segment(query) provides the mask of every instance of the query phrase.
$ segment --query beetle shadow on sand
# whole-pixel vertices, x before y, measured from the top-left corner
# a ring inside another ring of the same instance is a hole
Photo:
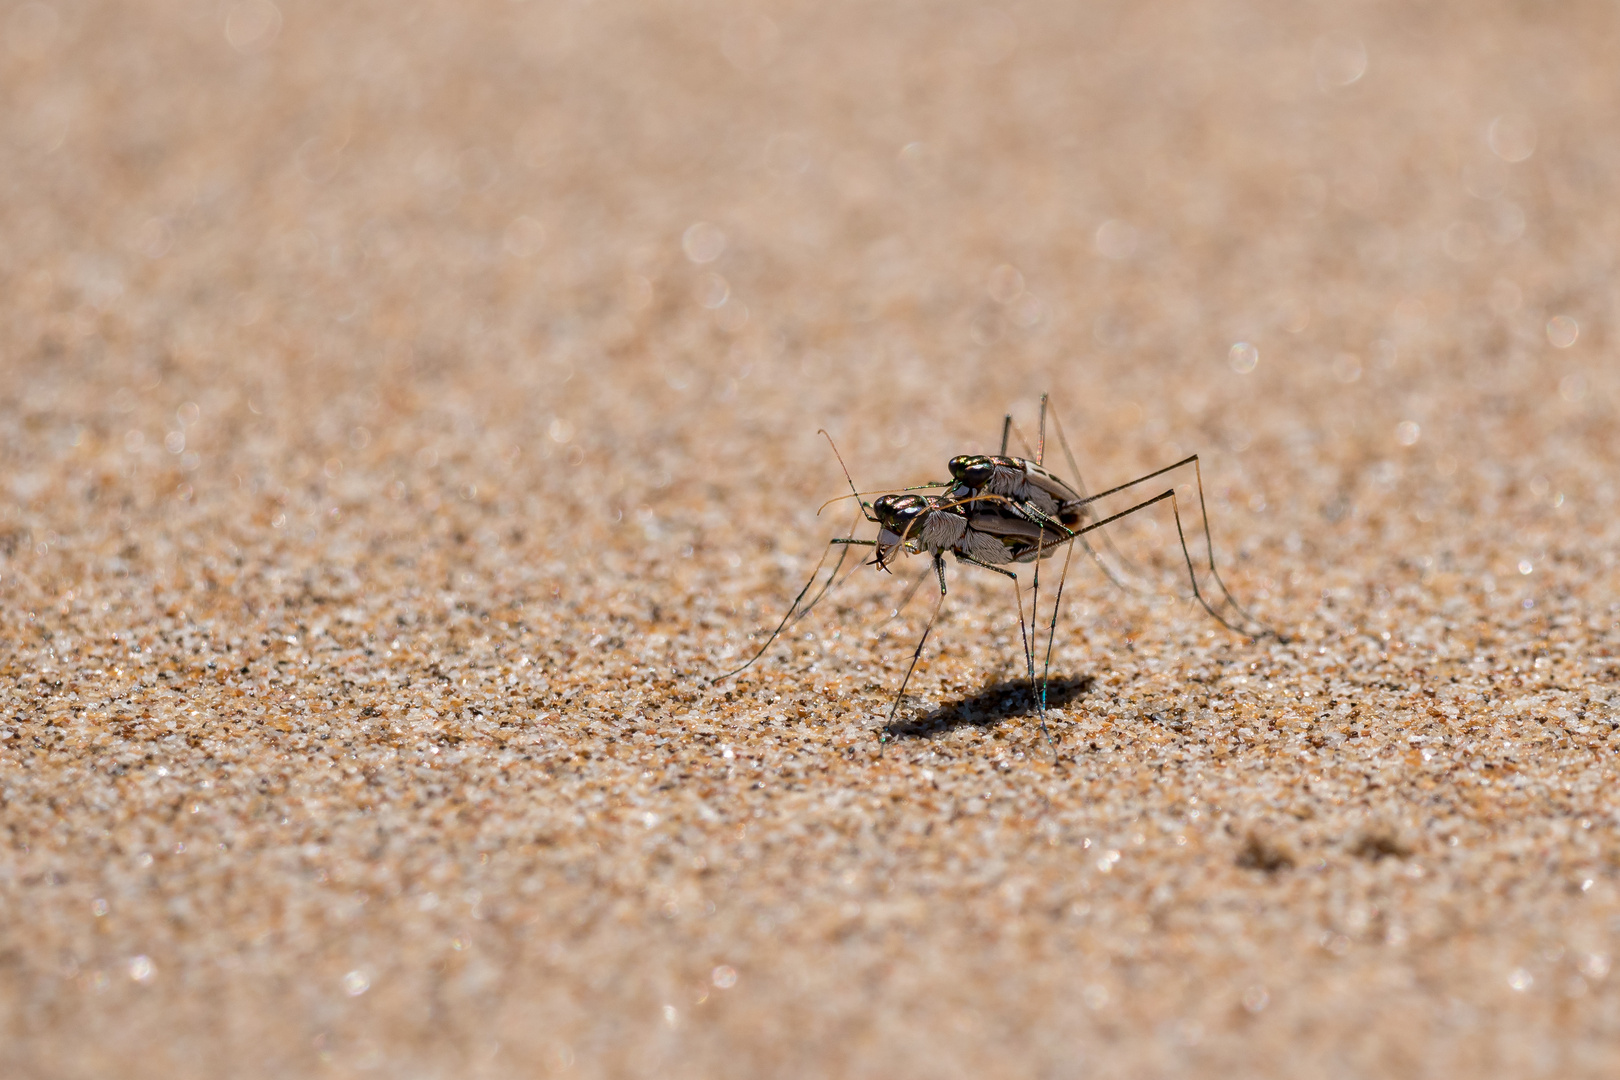
[[[987,686],[968,697],[944,704],[927,714],[908,720],[898,720],[885,726],[884,733],[888,738],[926,738],[968,726],[983,728],[993,727],[1010,718],[1036,715],[1027,680],[1005,680]],[[1061,708],[1085,694],[1096,682],[1091,675],[1075,677],[1053,678],[1047,683],[1047,708]]]

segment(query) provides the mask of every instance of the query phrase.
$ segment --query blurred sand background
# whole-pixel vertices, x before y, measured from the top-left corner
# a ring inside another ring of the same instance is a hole
[[[1620,302],[1620,10],[1614,3],[622,3],[618,2],[6,2],[0,16],[0,980],[0,1065],[7,1076],[782,1077],[1615,1076],[1620,1068],[1620,861],[1616,785],[1616,347]],[[1055,643],[1054,764],[1020,698],[1018,628],[1005,580],[953,566],[950,597],[896,727],[882,722],[929,605],[886,619],[907,578],[863,570],[744,676],[714,688],[707,678],[756,648],[849,513],[823,426],[864,486],[936,479],[951,453],[991,450],[1007,408],[1027,433],[1048,390],[1093,488],[1200,451],[1217,548],[1233,590],[1290,640],[1250,642],[1174,598],[1166,518],[1117,535],[1158,598],[1123,592],[1077,558]]]

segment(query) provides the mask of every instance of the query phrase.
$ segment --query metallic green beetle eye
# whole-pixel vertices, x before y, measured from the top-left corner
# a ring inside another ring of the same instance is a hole
[[[880,520],[903,522],[911,521],[926,511],[928,507],[926,500],[914,495],[887,495],[880,498],[873,504],[873,508]]]
[[[949,468],[953,477],[969,487],[979,488],[988,483],[994,473],[995,465],[982,455],[961,455],[950,459]]]

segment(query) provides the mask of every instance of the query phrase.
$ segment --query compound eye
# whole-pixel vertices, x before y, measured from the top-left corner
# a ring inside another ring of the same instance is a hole
[[[982,458],[965,466],[961,478],[965,484],[975,487],[981,487],[988,483],[993,475],[995,466]]]
[[[959,455],[951,459],[948,466],[951,475],[958,480],[964,480],[966,473],[976,458],[970,455]]]

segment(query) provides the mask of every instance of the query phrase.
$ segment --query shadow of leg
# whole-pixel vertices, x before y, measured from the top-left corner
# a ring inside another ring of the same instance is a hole
[[[969,726],[984,728],[994,727],[1009,718],[1035,715],[1037,710],[1031,700],[1027,682],[1007,680],[989,685],[968,697],[948,703],[919,718],[887,723],[883,730],[888,738],[920,738]],[[1047,689],[1048,708],[1061,708],[1086,693],[1095,682],[1092,676],[1051,679]]]

